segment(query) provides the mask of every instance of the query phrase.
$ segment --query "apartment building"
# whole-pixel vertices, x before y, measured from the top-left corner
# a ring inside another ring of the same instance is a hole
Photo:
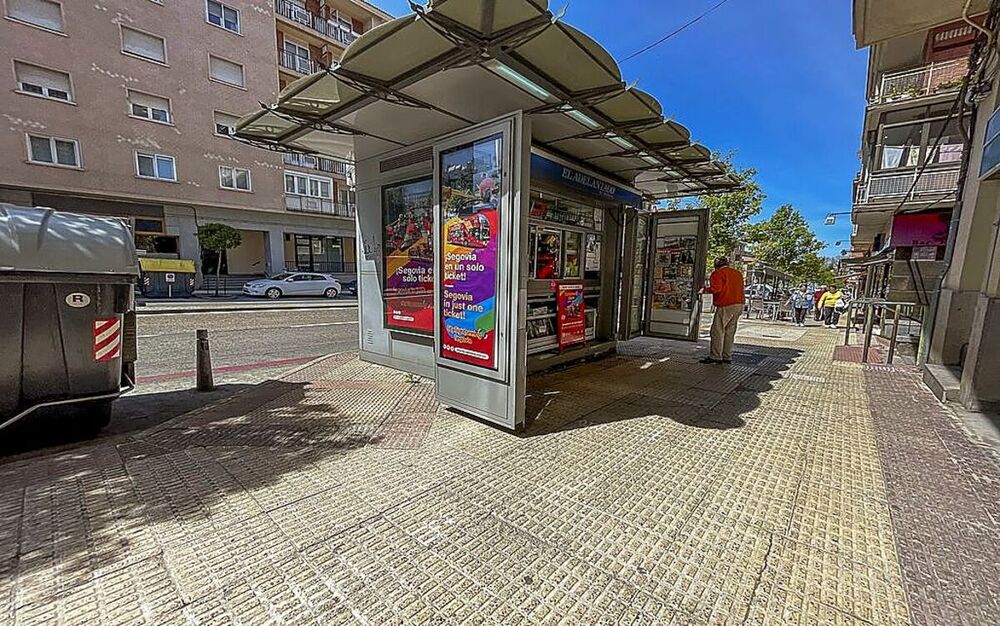
[[[1000,116],[1000,83],[997,59],[997,26],[1000,21],[1000,3],[980,0],[854,0],[854,32],[858,46],[870,49],[869,104],[865,114],[864,166],[856,186],[854,247],[864,253],[869,295],[893,298],[915,292],[922,300],[925,380],[943,399],[956,400],[973,409],[1000,410],[1000,361],[994,357],[1000,348]],[[957,102],[962,78],[970,85]],[[884,279],[873,270],[881,265],[889,269]]]
[[[127,218],[133,226],[138,246],[150,255],[192,259],[207,271],[220,261],[223,273],[243,275],[273,273],[293,268],[353,274],[355,243],[351,154],[339,160],[305,155],[285,155],[242,144],[228,135],[239,114],[276,99],[279,88],[298,77],[337,60],[349,41],[390,17],[374,6],[357,0],[274,1],[273,5],[247,0],[97,0],[88,3],[63,0],[2,0],[4,19],[0,21],[0,46],[9,62],[2,98],[5,133],[0,133],[0,201]],[[196,235],[199,223],[226,223],[242,231],[243,244],[220,258],[199,248]]]

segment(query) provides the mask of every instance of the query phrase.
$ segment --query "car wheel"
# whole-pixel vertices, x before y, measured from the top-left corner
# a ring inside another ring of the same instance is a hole
[[[280,289],[272,287],[265,291],[265,296],[270,299],[277,299],[281,297],[282,293]]]
[[[331,287],[331,288],[326,289],[324,293],[325,297],[332,299],[338,297],[340,292],[335,288]]]

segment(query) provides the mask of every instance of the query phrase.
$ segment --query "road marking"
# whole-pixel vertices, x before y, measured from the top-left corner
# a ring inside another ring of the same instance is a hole
[[[213,373],[218,374],[243,372],[258,369],[270,369],[275,368],[307,364],[323,355],[308,356],[259,362],[247,364],[217,367],[213,368]],[[137,377],[136,384],[145,384],[171,381],[192,378],[196,376],[195,370],[184,371]]]
[[[240,332],[264,330],[276,330],[292,328],[322,327],[324,326],[357,325],[358,321],[345,321],[341,322],[319,323],[298,325],[278,326],[269,326],[249,328],[229,329],[213,329],[212,333],[223,333]],[[186,330],[182,331],[175,331],[153,334],[137,335],[141,339],[146,339],[172,335],[188,334],[194,332],[193,330]]]
[[[356,304],[346,304],[337,306],[315,306],[293,307],[257,308],[243,308],[233,307],[228,309],[210,310],[211,311],[202,310],[159,312],[154,310],[145,310],[142,308],[138,309],[137,313],[143,316],[152,315],[163,317],[171,316],[194,315],[227,315],[249,313],[278,313],[296,311],[330,311],[349,310],[358,308]]]

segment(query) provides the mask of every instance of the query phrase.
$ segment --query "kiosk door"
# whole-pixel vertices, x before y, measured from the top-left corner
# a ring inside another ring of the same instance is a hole
[[[702,307],[699,292],[705,279],[709,214],[707,210],[686,210],[650,214],[647,241],[648,249],[644,325],[644,335],[697,341]]]
[[[478,126],[434,144],[435,230],[435,375],[438,399],[444,404],[514,430],[523,425],[525,382],[525,348],[524,294],[520,282],[522,256],[526,256],[526,221],[522,220],[522,206],[526,198],[522,184],[528,182],[520,169],[528,164],[521,152],[525,144],[520,114]]]

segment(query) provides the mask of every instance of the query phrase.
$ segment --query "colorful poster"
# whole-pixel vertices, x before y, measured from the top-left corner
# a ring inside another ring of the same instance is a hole
[[[586,318],[584,300],[584,286],[580,284],[560,284],[558,288],[557,303],[557,318],[558,342],[560,350],[572,345],[586,342]]]
[[[429,178],[385,187],[383,191],[383,242],[385,279],[384,283],[385,325],[389,328],[432,334],[434,326],[433,239],[433,181]]]
[[[499,235],[499,210],[502,194],[502,174],[501,169],[502,135],[495,136],[443,152],[440,156],[440,196],[443,251],[441,274],[441,357],[456,361],[496,370],[496,300],[498,285]]]

